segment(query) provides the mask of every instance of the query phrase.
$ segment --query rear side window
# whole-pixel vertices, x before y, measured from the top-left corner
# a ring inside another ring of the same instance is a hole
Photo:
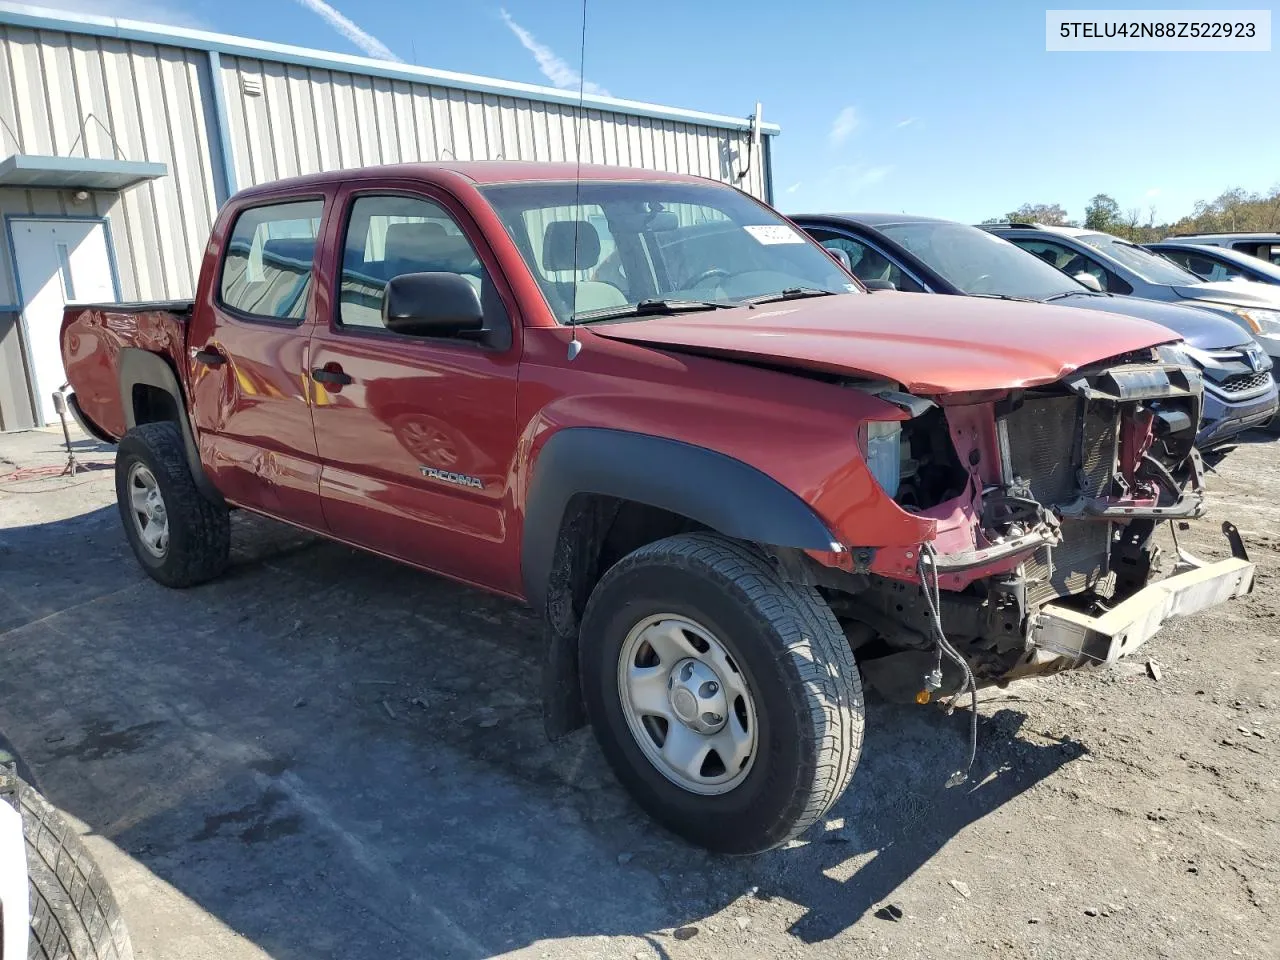
[[[227,243],[221,277],[220,296],[224,306],[249,316],[270,319],[300,321],[305,316],[312,280],[313,262],[324,202],[318,199],[250,208],[239,214]]]

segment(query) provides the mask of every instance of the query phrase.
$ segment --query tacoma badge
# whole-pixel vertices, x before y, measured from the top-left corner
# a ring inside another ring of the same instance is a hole
[[[478,489],[483,489],[484,485],[480,479],[467,475],[440,470],[429,466],[421,465],[420,470],[424,477],[460,486]]]

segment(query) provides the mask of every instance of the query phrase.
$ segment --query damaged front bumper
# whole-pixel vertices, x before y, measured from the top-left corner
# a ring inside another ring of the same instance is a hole
[[[1060,600],[1043,605],[1033,619],[1030,632],[1031,653],[1004,680],[1112,662],[1134,653],[1157,633],[1165,621],[1175,617],[1191,615],[1252,592],[1256,567],[1248,558],[1233,527],[1223,524],[1232,544],[1233,558],[1207,564],[1181,551],[1179,565],[1184,571],[1146,586],[1111,609],[1098,614],[1081,611]]]

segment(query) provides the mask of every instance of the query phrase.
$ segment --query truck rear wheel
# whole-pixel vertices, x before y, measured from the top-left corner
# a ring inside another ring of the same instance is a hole
[[[691,842],[720,853],[747,854],[768,850],[802,833],[830,808],[849,784],[859,756],[863,727],[862,687],[850,647],[831,610],[814,589],[785,582],[762,555],[746,545],[711,534],[687,534],[661,540],[634,551],[607,572],[592,593],[581,624],[580,657],[584,699],[598,742],[620,781],[652,817]]]
[[[118,503],[125,532],[139,563],[152,578],[169,587],[188,587],[210,580],[223,572],[229,561],[230,535],[228,510],[205,497],[198,489],[187,462],[182,437],[177,425],[169,421],[142,424],[129,430],[120,442],[116,460],[116,483]]]

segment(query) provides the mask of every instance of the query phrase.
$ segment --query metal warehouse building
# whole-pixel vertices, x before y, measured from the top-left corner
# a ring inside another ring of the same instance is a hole
[[[576,159],[578,98],[571,92],[191,30],[0,3],[0,208],[5,228],[0,239],[0,430],[20,429],[53,419],[51,395],[63,382],[57,335],[65,302],[185,298],[192,297],[208,231],[221,203],[240,188],[283,177],[334,169],[404,161],[485,159],[570,160]],[[778,127],[760,122],[759,106],[749,117],[724,116],[588,95],[581,130],[582,161],[697,174],[737,185],[756,196],[771,200],[770,142]]]

